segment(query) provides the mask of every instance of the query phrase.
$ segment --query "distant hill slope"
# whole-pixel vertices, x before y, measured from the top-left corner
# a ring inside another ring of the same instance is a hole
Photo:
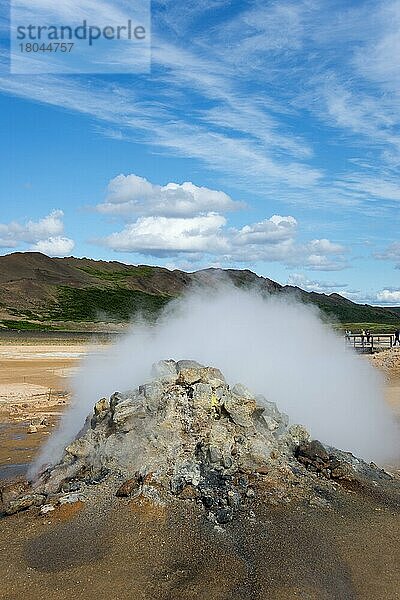
[[[290,286],[283,286],[267,278],[261,277],[248,270],[234,270],[208,269],[192,273],[142,265],[134,266],[116,262],[97,261],[84,258],[51,258],[40,253],[14,253],[0,257],[0,317],[3,327],[32,328],[61,326],[66,323],[117,322],[128,321],[138,310],[150,316],[156,315],[164,305],[196,283],[202,286],[212,286],[222,278],[228,277],[235,285],[242,287],[256,287],[265,292],[294,295],[304,302],[315,304],[333,320],[344,323],[378,323],[396,326],[400,321],[400,308],[386,308],[355,304],[337,294],[328,295],[309,292]]]

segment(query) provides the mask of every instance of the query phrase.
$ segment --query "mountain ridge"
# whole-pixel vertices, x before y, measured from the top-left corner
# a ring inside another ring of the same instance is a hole
[[[378,307],[365,304],[358,304],[336,293],[326,294],[306,291],[294,286],[284,286],[266,277],[260,276],[249,270],[210,268],[189,272],[148,265],[131,265],[120,262],[71,257],[53,258],[39,252],[14,252],[0,257],[0,319],[3,327],[18,327],[18,323],[27,323],[26,327],[43,324],[49,326],[70,322],[126,322],[138,311],[154,315],[172,299],[180,295],[193,284],[211,286],[225,277],[239,287],[258,288],[264,293],[287,294],[304,302],[314,304],[327,315],[329,320],[340,323],[379,323],[389,325],[400,325],[400,307]]]

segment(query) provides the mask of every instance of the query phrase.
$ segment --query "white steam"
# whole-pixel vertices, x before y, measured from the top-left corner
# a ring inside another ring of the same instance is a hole
[[[87,357],[73,381],[74,403],[64,416],[59,431],[52,437],[39,458],[37,465],[58,460],[65,445],[77,434],[97,400],[114,392],[135,388],[148,380],[152,364],[161,359],[192,359],[204,364],[220,368],[230,384],[243,383],[253,391],[277,403],[279,409],[288,413],[291,422],[304,424],[313,437],[366,459],[381,462],[398,457],[398,428],[390,411],[383,399],[383,378],[365,359],[345,350],[343,339],[321,320],[316,310],[285,297],[264,298],[256,292],[245,291],[223,284],[215,290],[195,290],[169,305],[155,326],[142,323],[132,325],[130,332],[104,351]]]

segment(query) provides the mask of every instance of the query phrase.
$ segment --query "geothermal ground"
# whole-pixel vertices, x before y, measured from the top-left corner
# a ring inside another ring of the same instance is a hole
[[[82,357],[95,350],[102,349],[102,345],[92,343],[86,338],[73,337],[65,339],[55,337],[39,338],[31,337],[27,338],[19,336],[0,338],[0,480],[24,474],[41,446],[53,431],[69,402],[70,397],[69,378],[77,368]]]
[[[157,372],[156,384],[104,400],[96,406],[86,428],[58,465],[45,473],[33,489],[22,489],[2,499],[16,512],[0,521],[0,546],[4,558],[0,563],[0,597],[16,600],[28,594],[30,598],[105,598],[151,600],[295,599],[400,599],[400,497],[397,479],[333,449],[310,444],[304,429],[287,429],[285,416],[241,386],[231,391],[225,388],[222,373],[182,363],[170,379]],[[3,459],[15,457],[16,442],[23,441],[23,464],[33,456],[69,400],[65,376],[89,348],[74,346],[2,346],[2,369],[4,377],[3,423],[6,428],[19,428],[19,440],[3,431]],[[399,413],[399,350],[379,354],[370,360],[388,376],[388,400]],[[164,432],[155,441],[149,432],[141,441],[148,453],[136,464],[139,448],[134,446],[135,428],[147,418]],[[175,453],[160,452],[172,425],[179,422],[181,429],[173,444]],[[34,498],[30,510],[18,513],[18,498]],[[127,441],[135,452],[126,454]],[[26,433],[31,424],[38,433]],[[143,402],[149,409],[144,420]]]

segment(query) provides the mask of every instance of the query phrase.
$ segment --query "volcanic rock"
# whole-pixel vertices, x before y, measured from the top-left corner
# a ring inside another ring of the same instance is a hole
[[[287,416],[279,411],[275,404],[238,384],[231,388],[218,368],[204,366],[194,361],[175,361],[169,360],[153,365],[152,380],[136,389],[114,393],[109,399],[103,398],[97,402],[78,436],[66,448],[61,461],[41,474],[29,490],[21,489],[19,495],[3,493],[3,514],[9,514],[33,506],[63,503],[59,497],[89,500],[101,490],[101,495],[148,502],[160,506],[177,501],[198,503],[209,520],[218,524],[226,524],[244,510],[250,516],[252,503],[260,501],[275,504],[306,500],[310,506],[329,505],[327,499],[337,482],[350,483],[359,482],[363,489],[375,489],[377,484],[392,485],[391,476],[377,468],[315,440],[311,441],[308,432],[300,425],[289,426]],[[397,481],[395,485],[399,498]]]

